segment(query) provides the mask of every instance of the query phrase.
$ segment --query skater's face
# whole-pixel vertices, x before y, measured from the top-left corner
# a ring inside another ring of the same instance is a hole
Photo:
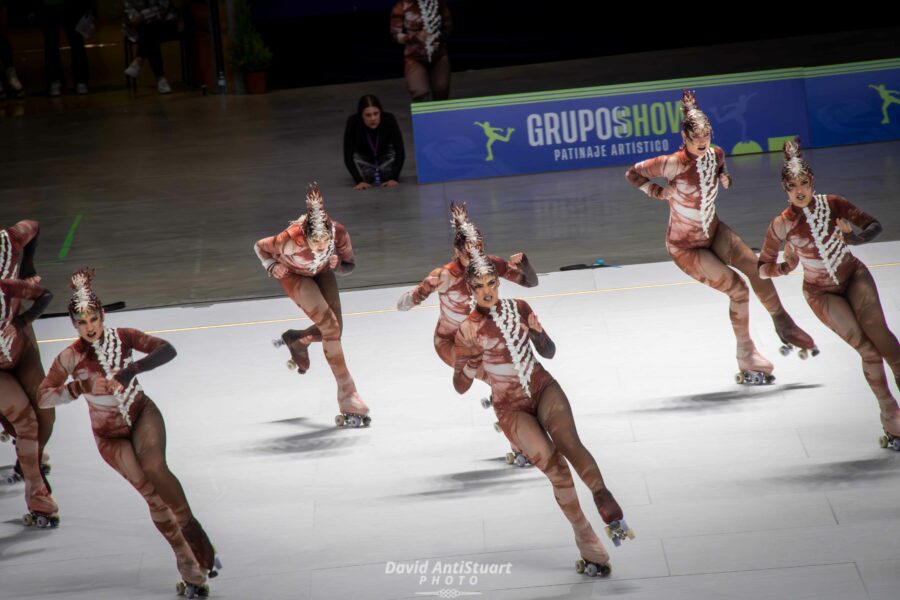
[[[704,154],[710,146],[712,136],[710,130],[698,130],[694,129],[688,134],[682,131],[682,136],[685,147],[688,152],[696,157]]]
[[[308,238],[308,244],[311,250],[312,250],[316,253],[321,254],[327,250],[331,241],[329,236],[325,235],[324,236],[312,237]]]
[[[362,119],[367,128],[375,129],[379,126],[381,119],[381,113],[380,109],[374,106],[368,106],[362,113]]]
[[[791,204],[799,208],[804,208],[809,205],[813,197],[813,183],[811,178],[806,175],[801,175],[800,177],[788,179],[782,182]]]
[[[473,293],[477,306],[488,309],[497,304],[499,300],[499,282],[496,274],[488,274],[479,276],[469,281],[469,285]]]
[[[78,313],[73,320],[75,326],[81,339],[89,343],[93,343],[101,337],[103,332],[104,314],[102,311],[87,313]]]

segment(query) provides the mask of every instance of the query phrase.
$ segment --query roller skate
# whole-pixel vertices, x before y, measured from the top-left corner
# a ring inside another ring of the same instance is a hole
[[[735,376],[735,382],[739,384],[760,385],[773,383],[775,380],[775,376],[771,374],[774,366],[758,352],[751,341],[744,344],[738,343],[737,356],[738,365],[740,370]]]
[[[176,585],[176,592],[178,596],[184,596],[190,599],[197,597],[208,597],[210,594],[210,590],[209,585],[205,583],[198,585],[193,584],[183,581],[179,581]]]
[[[34,526],[38,528],[55,528],[59,526],[60,520],[58,513],[58,506],[50,495],[48,491],[44,488],[32,494],[28,499],[28,504],[29,512],[22,516],[23,525],[27,527]]]
[[[617,548],[626,539],[634,539],[635,535],[634,531],[627,525],[623,515],[623,511],[608,489],[604,488],[593,493],[594,500],[602,519],[607,525],[604,530],[613,543]]]
[[[338,400],[341,413],[335,416],[335,424],[339,427],[348,427],[352,428],[367,427],[371,424],[371,419],[368,414],[369,410],[356,391],[353,391],[346,400]]]
[[[798,357],[802,360],[806,360],[810,355],[814,357],[819,354],[819,350],[810,336],[796,325],[792,319],[786,312],[781,315],[772,317],[776,332],[783,345],[779,349],[780,355],[787,357],[795,348],[799,348]]]
[[[195,517],[192,517],[185,526],[181,528],[181,532],[187,542],[197,566],[202,569],[209,578],[215,578],[218,574],[218,570],[222,568],[222,563],[206,533]],[[179,569],[183,569],[183,565],[179,564]],[[187,566],[193,567],[195,565],[192,564]],[[192,574],[192,579],[197,577]],[[187,581],[185,585],[191,585]]]
[[[308,352],[308,344],[301,342],[304,332],[299,330],[287,330],[278,338],[273,339],[272,344],[276,349],[286,345],[292,357],[286,363],[287,369],[294,370],[299,374],[304,374],[308,371],[310,364]]]
[[[900,437],[896,437],[886,431],[885,430],[884,435],[879,437],[879,444],[881,448],[890,449],[896,451],[900,451]]]
[[[609,554],[603,546],[593,529],[586,523],[586,529],[582,531],[576,531],[576,544],[582,557],[576,561],[576,572],[580,574],[584,574],[592,578],[597,576],[606,577],[611,573],[611,566],[609,563]]]

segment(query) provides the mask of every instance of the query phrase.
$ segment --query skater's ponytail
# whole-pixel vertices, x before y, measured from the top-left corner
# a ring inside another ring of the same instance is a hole
[[[70,286],[74,291],[68,306],[68,312],[71,318],[75,320],[79,314],[83,315],[102,311],[102,303],[92,288],[92,283],[96,271],[92,268],[83,268],[75,271],[71,277]]]
[[[687,137],[692,138],[696,135],[700,135],[707,134],[712,135],[712,126],[707,116],[699,108],[694,91],[690,90],[683,90],[682,99],[682,110],[683,114],[682,125],[682,131]]]
[[[782,186],[786,186],[787,182],[793,179],[798,179],[804,177],[808,177],[812,185],[814,178],[813,170],[803,157],[800,147],[800,137],[795,137],[794,139],[785,141],[783,149],[785,159],[783,165],[781,172]]]

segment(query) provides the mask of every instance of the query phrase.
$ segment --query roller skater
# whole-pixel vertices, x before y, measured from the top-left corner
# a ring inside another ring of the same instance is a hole
[[[758,352],[749,332],[749,295],[747,285],[737,273],[743,273],[749,280],[754,292],[772,317],[777,334],[788,351],[794,346],[810,351],[816,348],[811,338],[795,324],[783,307],[773,284],[759,277],[754,253],[739,236],[717,217],[715,205],[719,184],[725,189],[731,188],[732,180],[726,169],[723,149],[711,145],[712,127],[706,115],[698,108],[693,92],[687,90],[683,93],[682,148],[674,154],[660,156],[637,163],[626,172],[626,179],[652,198],[669,202],[670,211],[666,248],[676,265],[694,279],[728,295],[730,299],[729,313],[737,344],[736,355],[739,371],[735,378],[736,383],[757,384],[772,383],[774,379],[772,363]],[[668,183],[664,187],[652,182],[657,177],[664,177]]]
[[[40,388],[40,405],[46,407],[71,402],[83,394],[87,400],[94,437],[101,456],[139,492],[147,503],[154,524],[173,549],[178,570],[184,582],[199,589],[211,577],[215,576],[221,564],[207,535],[193,514],[180,482],[168,468],[165,455],[166,435],[164,420],[157,406],[144,392],[136,377],[139,373],[154,369],[172,360],[177,352],[168,342],[133,329],[106,327],[102,303],[92,288],[93,270],[82,269],[72,275],[71,286],[75,290],[67,309],[80,338],[57,356]],[[145,357],[135,361],[133,351],[145,353]]]
[[[803,266],[803,293],[808,304],[818,318],[860,354],[863,373],[878,402],[884,435],[879,439],[880,447],[900,450],[900,407],[891,392],[885,376],[884,361],[891,369],[895,379],[900,387],[900,345],[887,325],[875,283],[867,267],[850,252],[849,246],[869,242],[881,232],[882,226],[877,220],[840,196],[815,193],[813,172],[800,151],[799,140],[785,142],[784,148],[785,160],[781,174],[783,188],[787,194],[790,206],[771,222],[759,257],[758,268],[761,277],[769,278],[787,274],[801,262]],[[779,249],[788,243],[783,262],[778,262]],[[861,230],[854,234],[853,225]]]
[[[313,321],[313,325],[303,330],[287,330],[273,343],[276,347],[287,345],[292,357],[288,366],[303,375],[309,368],[308,346],[314,342],[322,342],[326,359],[335,377],[338,386],[337,397],[340,413],[335,418],[336,425],[353,427],[368,426],[370,422],[369,409],[360,396],[345,361],[341,339],[343,326],[340,299],[334,273],[349,274],[356,267],[349,234],[341,224],[331,219],[324,209],[324,201],[317,184],[310,184],[306,199],[306,214],[291,222],[289,228],[277,235],[262,239],[255,244],[254,249],[268,275],[277,279],[286,293]]]

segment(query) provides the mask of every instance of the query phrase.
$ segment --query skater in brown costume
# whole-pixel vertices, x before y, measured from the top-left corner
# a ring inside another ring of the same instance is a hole
[[[39,429],[37,417],[16,371],[24,352],[33,342],[33,336],[26,335],[26,329],[30,330],[30,325],[46,308],[52,299],[52,293],[36,283],[19,279],[0,279],[0,412],[15,436],[17,460],[13,474],[9,476],[11,483],[22,478],[25,483],[25,499],[29,514],[23,518],[26,525],[34,523],[41,527],[58,525],[58,507],[51,495],[50,488],[42,472],[38,433]],[[20,310],[22,301],[32,301],[31,307],[26,310]]]
[[[306,197],[306,213],[277,235],[256,241],[254,249],[268,275],[277,279],[286,293],[312,321],[313,325],[303,330],[289,330],[282,334],[282,343],[288,346],[298,373],[303,374],[309,369],[308,346],[314,342],[322,342],[325,357],[337,381],[337,400],[341,413],[335,418],[338,425],[367,426],[369,409],[360,396],[345,361],[341,339],[343,326],[340,300],[335,274],[349,274],[355,266],[350,237],[343,225],[331,219],[324,209],[324,201],[316,184],[311,184]]]
[[[867,267],[851,253],[848,246],[869,242],[883,230],[878,221],[840,196],[815,193],[813,171],[803,158],[797,141],[787,141],[784,147],[785,159],[781,177],[790,205],[770,223],[758,263],[759,275],[766,278],[784,275],[803,263],[803,292],[808,304],[819,319],[861,355],[863,373],[879,404],[881,422],[886,435],[881,438],[881,446],[900,450],[900,407],[891,392],[885,376],[884,361],[890,367],[900,387],[900,345],[887,325],[875,283]],[[786,244],[784,262],[778,262],[778,252]],[[854,234],[853,225],[862,231]]]
[[[102,303],[92,289],[93,270],[84,269],[73,273],[71,286],[75,290],[67,310],[80,337],[57,356],[40,388],[40,406],[53,406],[70,402],[84,394],[87,401],[96,444],[103,459],[131,483],[147,502],[153,523],[173,548],[184,586],[204,592],[207,575],[216,576],[215,568],[222,568],[208,537],[192,512],[180,482],[168,468],[165,455],[166,433],[163,418],[157,406],[143,391],[135,376],[172,360],[177,352],[168,342],[133,329],[106,327]],[[136,361],[132,355],[135,350],[148,355]]]
[[[568,400],[560,386],[534,357],[532,346],[546,359],[555,355],[555,345],[528,304],[522,300],[501,300],[498,296],[499,284],[497,270],[492,261],[482,253],[480,241],[471,224],[466,229],[469,263],[466,268],[466,276],[476,303],[475,309],[459,327],[455,340],[454,387],[459,394],[465,393],[481,370],[492,389],[492,404],[502,430],[513,445],[519,448],[550,480],[558,504],[571,524],[582,559],[577,564],[578,570],[592,575],[609,573],[609,556],[579,505],[568,461],[591,491],[600,515],[609,526],[607,530],[617,546],[624,537],[634,536],[624,522],[622,510],[606,486],[596,461],[580,440]]]
[[[673,154],[660,156],[637,163],[627,171],[626,178],[649,197],[669,202],[670,214],[666,240],[666,248],[676,265],[694,279],[728,295],[730,300],[729,314],[737,343],[736,356],[740,372],[737,377],[738,383],[767,383],[774,380],[772,363],[758,352],[749,332],[749,295],[747,286],[738,272],[747,277],[754,292],[773,319],[776,331],[783,344],[782,353],[787,354],[794,345],[806,351],[815,349],[813,340],[797,326],[785,310],[772,283],[759,277],[756,267],[756,256],[743,240],[716,216],[715,205],[719,183],[728,190],[733,182],[726,169],[723,149],[711,146],[712,128],[707,116],[698,108],[693,92],[686,90],[683,94],[682,148]],[[657,176],[667,179],[665,187],[652,182]]]

